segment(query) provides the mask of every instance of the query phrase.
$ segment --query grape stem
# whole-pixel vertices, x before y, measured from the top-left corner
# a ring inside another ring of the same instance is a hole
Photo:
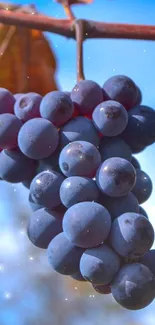
[[[76,20],[75,23],[75,30],[77,46],[77,81],[80,81],[85,79],[84,75],[83,60],[83,49],[84,31],[84,24],[83,20]]]
[[[84,30],[83,21],[81,20],[76,20],[76,19],[71,8],[71,4],[69,0],[58,0],[57,2],[61,3],[67,16],[70,21],[72,21],[75,27],[75,31],[77,50],[76,60],[77,72],[77,81],[84,80],[83,63],[83,46],[84,34]]]

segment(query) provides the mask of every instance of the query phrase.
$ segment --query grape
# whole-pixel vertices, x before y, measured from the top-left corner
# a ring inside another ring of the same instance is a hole
[[[53,124],[49,121],[42,118],[35,118],[26,122],[21,128],[18,135],[18,144],[20,149],[24,154],[30,158],[40,160],[38,159],[43,159],[51,155],[56,149],[58,145],[59,137],[58,131]]]
[[[59,159],[60,149],[58,146],[57,148],[53,154],[46,158],[39,160],[38,164],[38,168],[37,169],[38,173],[43,172],[41,171],[52,170],[59,172],[59,173],[61,172],[59,166]]]
[[[103,200],[103,204],[105,207],[109,212],[111,216],[112,220],[127,212],[133,212],[138,213],[139,211],[139,205],[137,200],[135,196],[130,192],[126,195],[124,195],[120,197],[114,198],[106,196]]]
[[[86,280],[82,275],[80,271],[81,270],[77,270],[79,271],[71,275],[71,279],[72,278],[77,281],[80,281],[85,282]]]
[[[22,123],[17,117],[12,114],[7,113],[5,114],[0,114],[0,147],[3,149],[10,149],[18,147],[17,142],[18,133],[22,125]]]
[[[104,136],[113,137],[111,136],[116,136],[122,133],[126,127],[128,122],[128,115],[126,109],[119,103],[115,101],[110,100],[108,101],[103,102],[97,106],[93,112],[92,118],[95,126]]]
[[[134,168],[129,161],[126,160],[122,158],[114,157],[106,160],[100,167],[96,175],[96,181],[98,186],[103,193],[109,196],[114,197],[118,197],[126,194],[130,191],[131,191],[135,183],[136,179],[136,173]]]
[[[145,255],[140,258],[139,263],[144,264],[146,266],[147,266],[154,276],[155,276],[155,249],[151,249],[153,250],[148,251]]]
[[[61,185],[60,190],[60,198],[63,204],[68,208],[77,203],[85,201],[95,201],[98,199],[99,195],[99,191],[95,183],[92,179],[77,176],[73,176],[65,179]]]
[[[59,127],[66,123],[72,116],[74,110],[74,106],[72,101],[69,95],[64,92],[60,91],[52,91],[44,96],[41,103],[40,108],[40,113],[43,118],[47,119],[53,123],[56,127]]]
[[[118,254],[124,257],[133,258],[137,258],[146,253],[150,249],[153,244],[154,238],[154,231],[152,226],[150,222],[142,215],[137,213],[133,213],[129,212],[130,213],[125,213],[120,216],[113,221],[111,229],[110,237],[110,241],[113,248]]]
[[[28,190],[30,187],[30,186],[32,179],[28,180],[26,180],[21,183],[25,186],[23,187],[26,187]]]
[[[63,183],[64,178],[60,173],[53,171],[45,171],[36,175],[34,179],[32,181],[30,187],[30,193],[33,201],[38,204],[50,209],[57,207],[61,203],[59,195],[59,192],[62,181]]]
[[[131,150],[132,148],[132,153],[135,154],[136,154],[140,153],[146,149],[146,146],[141,146],[143,145],[139,146],[135,144],[136,145],[130,144]]]
[[[135,104],[137,100],[138,94],[137,86],[135,84],[129,77],[121,75],[117,75],[110,78],[104,83],[103,88],[104,90],[111,100],[114,100],[119,102],[127,109],[128,109],[132,108]]]
[[[95,248],[87,249],[83,254],[80,261],[80,269],[81,273],[85,279],[92,283],[105,285],[110,283],[120,268],[120,260],[118,256],[111,248],[104,244],[100,246]]]
[[[130,148],[126,142],[122,139],[119,137],[115,137],[113,138],[102,138],[100,143],[99,150],[101,155],[102,161],[106,161],[104,160],[114,157],[118,157],[123,158],[129,161],[131,161],[131,158],[132,152]]]
[[[136,172],[136,182],[132,190],[133,193],[136,197],[140,205],[141,204],[145,202],[146,202],[151,195],[153,187],[152,182],[149,176],[143,171],[139,169],[137,169]]]
[[[30,179],[35,175],[36,167],[36,163],[35,161],[30,159],[25,156],[18,150],[15,151],[11,150],[3,150],[0,154],[0,177],[4,180],[12,183],[16,183],[24,181],[28,179]]]
[[[92,121],[91,121],[85,117],[81,116],[74,118],[67,123],[61,128],[60,133],[60,145],[62,149],[63,147],[71,142],[78,141],[86,141],[91,143],[95,146],[98,146],[100,141],[100,139],[98,133],[93,124]]]
[[[129,116],[128,124],[126,128],[122,134],[123,139],[128,143],[132,150],[133,151],[135,152],[143,150],[146,146],[151,145],[155,140],[155,111],[152,109],[148,107],[144,106],[139,106],[134,108],[130,111]]]
[[[82,80],[76,84],[71,93],[71,98],[77,108],[82,115],[91,114],[94,108],[105,99],[103,97],[103,92],[101,87],[95,82],[90,80]]]
[[[63,92],[69,96],[71,96],[71,92],[67,91]]]
[[[59,158],[59,166],[63,174],[68,177],[71,176],[79,176],[90,177],[92,178],[95,174],[101,162],[101,157],[99,152],[95,146],[88,142],[84,141],[77,141],[69,144],[64,147],[61,152]]]
[[[135,169],[141,169],[140,163],[139,162],[136,158],[132,156],[131,163]]]
[[[111,292],[111,286],[109,284],[103,285],[98,285],[94,284],[92,285],[95,291],[101,294],[110,294]]]
[[[36,93],[31,92],[31,93],[24,94],[17,99],[14,106],[14,112],[17,117],[24,122],[37,117],[40,117],[40,113],[39,109],[42,98],[42,96]]]
[[[17,100],[23,96],[25,94],[23,93],[18,93],[14,94],[15,101],[16,100]]]
[[[142,101],[143,97],[142,99],[142,93],[139,87],[137,85],[137,90],[138,94],[137,92],[137,98],[135,103],[134,106],[140,105]]]
[[[27,229],[27,233],[30,240],[34,245],[40,248],[46,249],[53,238],[57,235],[62,232],[62,222],[63,214],[60,213],[56,210],[50,210],[43,208],[34,212],[31,216],[28,223]]]
[[[9,113],[13,113],[14,103],[15,103],[15,99],[12,93],[8,90],[4,88],[0,88],[0,114]]]
[[[44,207],[36,203],[32,200],[31,194],[29,194],[29,198],[28,201],[29,199],[29,204],[32,210],[32,211],[36,211]]]
[[[111,218],[109,213],[104,207],[99,204],[95,202],[82,202],[74,205],[67,210],[64,216],[63,221],[63,230],[67,238],[74,244],[80,247],[85,248],[94,247],[99,245],[105,240],[106,240],[109,234],[111,226]]]
[[[143,265],[138,263],[129,264],[122,267],[119,272],[116,276],[112,284],[111,289],[112,294],[115,300],[123,307],[132,310],[136,310],[141,309],[149,305],[153,300],[155,296],[155,279],[153,275],[147,267]]]
[[[140,205],[139,208],[139,213],[141,214],[148,219],[149,219],[147,214],[145,210],[144,211],[144,207],[143,209]]]
[[[58,272],[59,273],[67,275],[71,275],[77,272],[78,272],[79,268],[80,259],[84,251],[83,249],[75,246],[70,242],[68,241],[63,232],[59,234],[50,242],[50,243],[47,250],[49,263],[50,263],[54,270]]]
[[[144,105],[137,105],[134,107],[130,110],[129,109],[128,116],[130,117],[134,115],[140,115],[147,118],[148,116],[148,119],[150,115],[151,117],[152,113],[154,117],[154,109],[148,106]]]

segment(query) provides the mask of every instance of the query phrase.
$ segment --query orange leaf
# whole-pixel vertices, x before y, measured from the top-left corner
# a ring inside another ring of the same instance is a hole
[[[57,89],[57,84],[55,79],[56,65],[56,59],[51,46],[46,39],[41,31],[33,30],[25,28],[4,25],[0,23],[0,86],[9,89],[13,93],[37,92],[44,96],[46,93]],[[9,6],[9,10],[17,10],[17,6]],[[0,9],[2,9],[4,5],[0,4]],[[30,12],[31,7],[29,7],[27,12]],[[27,9],[21,6],[25,12]],[[33,8],[32,8],[33,12],[37,11]],[[6,7],[6,3],[4,6]]]

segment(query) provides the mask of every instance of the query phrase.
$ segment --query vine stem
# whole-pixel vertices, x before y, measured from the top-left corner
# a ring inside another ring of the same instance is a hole
[[[82,20],[76,20],[75,23],[75,30],[77,46],[77,81],[80,81],[85,79],[84,75],[83,60],[83,50],[84,32],[84,21]]]

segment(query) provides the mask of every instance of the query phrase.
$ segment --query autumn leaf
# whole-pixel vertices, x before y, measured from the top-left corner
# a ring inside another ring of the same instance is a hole
[[[51,42],[49,46],[49,44],[43,33],[41,31],[13,26],[8,26],[4,24],[0,24],[0,72],[1,70],[0,79],[0,87],[9,89],[12,93],[33,92],[37,92],[41,94],[41,95],[45,95],[46,93],[57,89],[57,83],[55,78],[55,74],[57,67],[57,63],[54,52],[53,53]],[[29,13],[32,8],[34,12],[37,13],[32,6],[21,6],[22,11]],[[19,9],[13,5],[9,6],[9,10],[13,11],[17,11]],[[4,8],[1,3],[0,5],[0,10]]]

